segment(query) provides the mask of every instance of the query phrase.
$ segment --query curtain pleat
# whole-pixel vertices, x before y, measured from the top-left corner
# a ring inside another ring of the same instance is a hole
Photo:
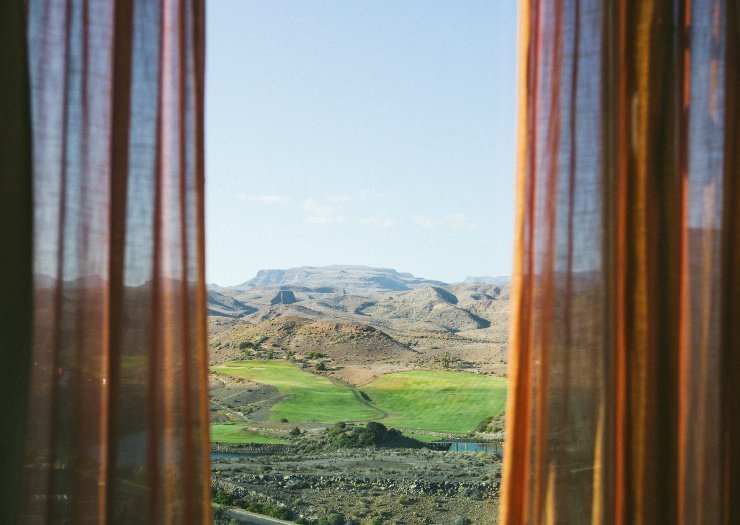
[[[210,523],[210,506],[203,222],[203,6],[201,0],[141,0],[102,2],[87,0],[29,0],[28,5],[28,39],[31,85],[34,196],[34,302],[33,359],[23,491],[23,523]]]
[[[740,237],[740,174],[738,132],[738,3],[734,0],[525,0],[521,1],[518,144],[518,211],[512,335],[511,380],[502,512],[504,523],[740,523]]]

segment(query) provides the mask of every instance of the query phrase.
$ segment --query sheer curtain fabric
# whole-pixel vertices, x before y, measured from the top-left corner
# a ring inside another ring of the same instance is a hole
[[[29,0],[27,4],[32,120],[34,200],[34,341],[22,514],[23,523],[206,523],[210,522],[203,216],[203,84],[204,8],[201,0]]]
[[[738,130],[738,2],[734,0],[522,0],[521,5],[517,252],[514,286],[511,380],[501,520],[508,524],[537,523],[740,523],[740,186]]]
[[[593,0],[522,0],[521,5],[517,247],[511,369],[512,391],[509,402],[502,517],[506,524],[539,523],[740,523],[740,287],[740,201],[738,119],[738,2],[734,0],[648,0],[612,2]]]

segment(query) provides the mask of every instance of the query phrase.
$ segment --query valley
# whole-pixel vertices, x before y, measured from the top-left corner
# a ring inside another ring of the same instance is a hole
[[[208,294],[211,434],[215,449],[225,454],[214,456],[214,491],[243,509],[268,509],[302,523],[317,523],[334,512],[350,523],[492,523],[496,513],[500,456],[477,452],[448,452],[449,442],[500,442],[503,437],[503,413],[505,405],[509,287],[499,278],[470,278],[466,283],[448,284],[390,270],[355,266],[335,266],[260,271],[255,278],[235,287],[211,287]],[[380,496],[403,485],[407,499]],[[363,496],[361,508],[354,497],[343,504],[343,490]],[[325,485],[324,468],[343,480]],[[457,477],[466,468],[464,479],[452,488],[444,484]],[[419,489],[423,477],[436,488],[426,491]],[[304,480],[286,489],[285,478],[296,479]],[[399,469],[399,463],[419,466]]]

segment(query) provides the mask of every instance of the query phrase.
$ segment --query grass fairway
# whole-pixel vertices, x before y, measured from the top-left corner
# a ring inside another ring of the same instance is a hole
[[[256,382],[277,387],[280,393],[287,396],[271,407],[269,414],[270,420],[275,421],[285,418],[292,422],[335,423],[341,421],[364,421],[378,417],[376,411],[358,401],[350,389],[335,385],[326,378],[299,370],[294,364],[283,361],[238,361],[212,367],[212,370],[234,376],[247,378]]]
[[[285,440],[278,438],[270,437],[245,431],[245,425],[241,424],[213,424],[211,427],[211,441],[215,443],[241,444],[246,443],[252,443],[275,444],[285,443]]]
[[[252,433],[245,430],[246,425],[239,423],[217,423],[211,426],[211,442],[216,443],[285,443],[285,439],[276,438]]]
[[[461,433],[471,431],[486,417],[500,414],[505,409],[506,389],[506,380],[502,378],[494,378],[470,373],[446,371],[408,371],[388,374],[380,377],[362,389],[371,399],[374,405],[388,412],[389,417],[382,421],[385,425],[422,429],[431,431]]]

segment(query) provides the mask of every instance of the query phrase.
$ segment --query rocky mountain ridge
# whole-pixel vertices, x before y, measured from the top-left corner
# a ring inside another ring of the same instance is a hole
[[[331,265],[333,266],[316,267],[306,266],[298,268],[260,270],[255,277],[235,287],[239,289],[260,288],[277,286],[284,287],[296,286],[313,289],[319,293],[343,292],[348,293],[370,293],[380,291],[394,291],[409,290],[415,287],[430,285],[446,285],[440,281],[418,278],[409,273],[403,273],[387,268],[374,268],[365,266],[347,265]]]
[[[313,348],[334,356],[343,364],[382,362],[429,364],[447,352],[462,360],[484,363],[500,370],[504,364],[508,334],[509,286],[475,282],[449,284],[391,270],[356,266],[331,266],[264,271],[242,285],[210,289],[208,295],[212,345],[212,359],[235,358],[239,342],[265,336],[267,347],[299,351]]]

